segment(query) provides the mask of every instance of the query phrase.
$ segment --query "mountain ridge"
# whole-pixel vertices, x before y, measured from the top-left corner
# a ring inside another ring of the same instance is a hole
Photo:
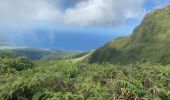
[[[116,39],[111,41],[105,45],[95,51],[89,58],[89,63],[93,63],[100,62],[98,63],[107,62],[119,64],[124,64],[135,63],[135,62],[143,60],[148,61],[155,63],[159,63],[166,64],[170,63],[170,51],[168,48],[170,45],[170,41],[168,37],[170,37],[170,6],[165,7],[167,8],[159,9],[155,10],[146,15],[140,25],[135,28],[132,35]]]

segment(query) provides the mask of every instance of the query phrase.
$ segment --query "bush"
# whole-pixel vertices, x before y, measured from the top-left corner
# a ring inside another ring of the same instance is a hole
[[[9,60],[8,66],[10,66],[12,68],[16,69],[17,71],[21,71],[29,68],[33,68],[34,67],[34,63],[28,59],[23,57],[20,57],[13,59],[10,61]]]
[[[9,64],[15,64],[11,67],[19,70],[24,69],[21,72],[17,71],[13,74],[9,73],[0,73],[0,88],[0,99],[5,100],[20,100],[22,97],[22,100],[59,100],[57,99],[66,100],[85,100],[83,99],[92,100],[113,100],[117,99],[128,100],[152,100],[156,99],[169,100],[170,88],[169,81],[170,70],[170,66],[166,66],[158,64],[152,64],[147,62],[145,63],[139,63],[127,65],[122,66],[105,63],[101,64],[88,64],[84,63],[74,64],[70,62],[58,61],[48,63],[44,64],[44,62],[39,62],[38,66],[32,69],[26,69],[28,68],[32,68],[32,62],[27,59],[21,57],[14,59],[4,59],[4,64],[8,63]]]

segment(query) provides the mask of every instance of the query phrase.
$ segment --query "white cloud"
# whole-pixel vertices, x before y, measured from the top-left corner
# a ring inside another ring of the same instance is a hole
[[[131,19],[141,19],[146,12],[143,6],[144,4],[144,0],[76,0],[74,6],[70,8],[66,8],[63,10],[60,9],[60,5],[62,0],[0,0],[0,26],[19,26],[27,25],[39,22],[41,22],[49,24],[61,24],[59,23],[71,25],[92,26],[94,25],[101,26],[115,26],[123,24],[126,20]]]

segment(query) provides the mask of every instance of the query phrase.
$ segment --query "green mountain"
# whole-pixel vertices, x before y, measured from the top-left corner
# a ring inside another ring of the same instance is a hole
[[[147,14],[141,24],[136,28],[131,36],[122,37],[115,40],[111,41],[94,52],[89,59],[90,64],[91,63],[100,62],[98,63],[106,62],[106,61],[111,63],[118,64],[126,64],[133,63],[137,61],[149,61],[155,63],[159,63],[166,64],[170,63],[170,49],[169,51],[170,43],[170,38],[169,40],[170,34],[170,6],[167,7],[162,9],[158,9]]]

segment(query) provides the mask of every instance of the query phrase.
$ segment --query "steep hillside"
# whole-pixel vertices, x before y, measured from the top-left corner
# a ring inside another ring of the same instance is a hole
[[[170,38],[169,40],[170,34],[170,6],[167,7],[162,9],[158,9],[146,15],[144,19],[140,25],[136,28],[131,36],[130,36],[119,38],[108,43],[102,47],[96,50],[91,56],[89,62],[91,63],[98,62],[102,63],[101,62],[107,61],[111,63],[118,63],[125,64],[132,63],[142,60],[147,61],[145,60],[156,63],[161,63],[166,64],[170,63],[170,49],[169,51],[170,43]]]

